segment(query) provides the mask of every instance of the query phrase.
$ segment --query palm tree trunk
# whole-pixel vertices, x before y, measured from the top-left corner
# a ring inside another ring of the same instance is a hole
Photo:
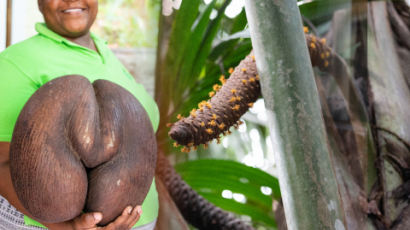
[[[247,0],[245,6],[251,33],[252,42],[257,62],[257,67],[261,77],[261,84],[262,92],[268,112],[271,133],[276,133],[277,138],[271,140],[279,149],[275,157],[279,170],[279,178],[288,229],[345,229],[345,218],[342,211],[341,200],[333,168],[320,106],[307,46],[303,34],[300,14],[296,1],[262,0]]]

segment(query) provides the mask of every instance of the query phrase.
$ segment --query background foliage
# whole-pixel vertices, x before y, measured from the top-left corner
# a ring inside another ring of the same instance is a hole
[[[106,40],[111,47],[156,47],[156,37],[158,33],[158,14],[160,6],[160,0],[99,0],[99,11],[97,19],[93,26],[92,30]]]

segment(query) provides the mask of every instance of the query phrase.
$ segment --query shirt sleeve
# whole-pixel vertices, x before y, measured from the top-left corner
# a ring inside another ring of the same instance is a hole
[[[6,58],[0,56],[0,141],[5,142],[10,142],[15,124],[20,113],[24,105],[30,97],[38,88],[34,81],[27,75],[15,64],[11,61]]]

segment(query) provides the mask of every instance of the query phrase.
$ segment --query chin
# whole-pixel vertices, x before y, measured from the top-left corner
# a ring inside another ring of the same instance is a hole
[[[81,36],[89,32],[89,27],[87,26],[81,26],[77,24],[76,26],[66,26],[65,29],[66,33],[65,35],[71,38],[73,38]]]
[[[71,38],[73,39],[76,38],[80,37],[88,33],[88,29],[87,31],[75,32],[71,32],[64,34],[64,37]]]

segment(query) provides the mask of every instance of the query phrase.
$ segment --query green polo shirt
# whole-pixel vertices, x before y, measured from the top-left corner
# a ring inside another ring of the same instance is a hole
[[[46,25],[38,23],[35,28],[38,34],[24,41],[9,47],[0,54],[0,141],[6,142],[10,142],[14,126],[20,112],[24,105],[33,93],[44,84],[51,80],[64,75],[81,75],[87,78],[92,82],[98,79],[103,79],[111,81],[125,88],[135,96],[146,110],[150,118],[155,131],[157,130],[159,122],[159,115],[158,108],[153,98],[149,95],[141,84],[136,83],[134,79],[107,46],[105,42],[92,33],[91,36],[99,52],[97,52],[76,44],[64,38],[48,29]],[[154,180],[148,194],[142,206],[143,213],[136,226],[147,224],[155,220],[158,214],[158,196]],[[30,225],[43,226],[27,217],[25,218],[26,224]]]

